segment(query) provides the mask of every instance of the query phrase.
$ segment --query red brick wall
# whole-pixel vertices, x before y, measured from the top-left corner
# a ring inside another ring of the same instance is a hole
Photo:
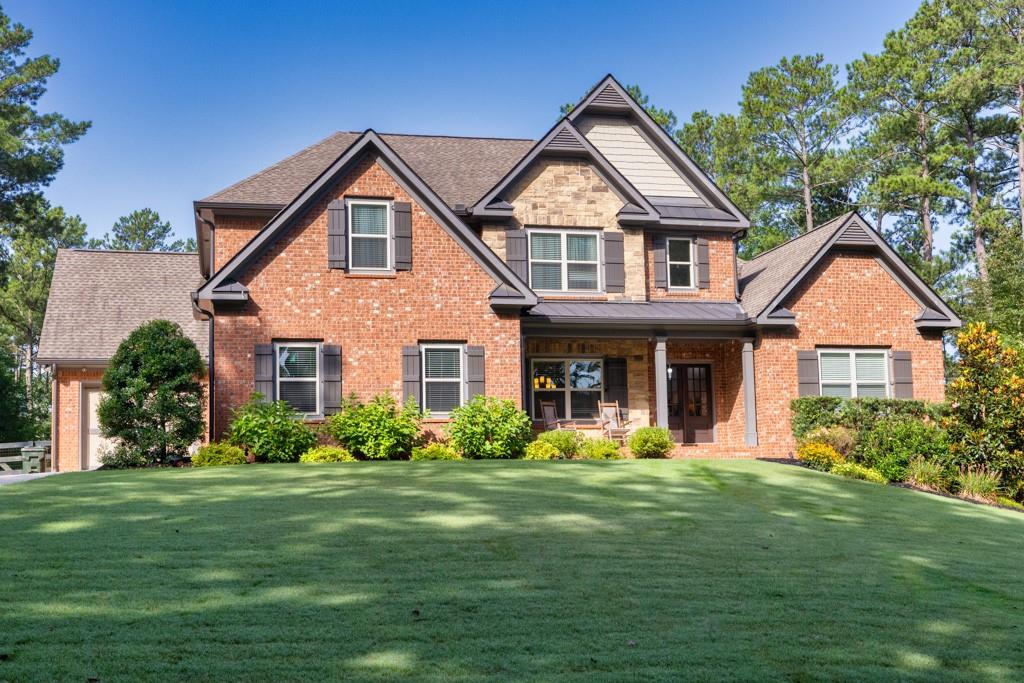
[[[216,221],[216,226],[213,232],[214,240],[214,273],[225,264],[258,233],[260,229],[266,225],[267,220],[259,217],[218,215]]]
[[[644,250],[646,257],[646,285],[649,299],[702,299],[720,301],[736,301],[736,293],[734,247],[731,236],[716,233],[694,234],[693,237],[705,237],[708,241],[710,286],[706,289],[680,290],[670,290],[655,287],[654,256],[654,234],[645,232],[644,241]],[[694,267],[695,285],[698,268]],[[692,256],[696,260],[696,245]]]
[[[921,308],[871,255],[851,252],[829,256],[783,304],[797,315],[797,328],[792,331],[764,331],[755,349],[756,395],[760,454],[771,457],[785,456],[795,448],[791,433],[789,401],[798,396],[797,369],[797,350],[814,350],[818,346],[858,347],[879,347],[912,352],[914,398],[936,401],[944,400],[944,364],[941,336],[920,334],[913,323]]]
[[[244,402],[254,389],[254,345],[279,340],[314,339],[342,346],[342,391],[366,398],[383,391],[401,397],[401,348],[422,341],[458,341],[485,346],[485,381],[487,394],[519,400],[521,391],[519,322],[517,314],[495,314],[487,298],[496,283],[456,241],[440,226],[372,159],[366,159],[336,185],[247,270],[241,280],[250,290],[250,301],[241,311],[217,313],[214,327],[216,430],[220,434],[230,420],[230,409]],[[327,269],[327,203],[347,195],[386,198],[413,203],[413,270],[386,276],[363,276]]]

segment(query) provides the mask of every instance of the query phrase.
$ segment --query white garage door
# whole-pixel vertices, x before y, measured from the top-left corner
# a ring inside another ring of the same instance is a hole
[[[102,393],[99,387],[83,387],[82,392],[83,411],[82,422],[84,428],[82,436],[83,458],[82,465],[83,469],[97,469],[101,464],[99,457],[109,441],[101,436],[97,414],[97,410]]]

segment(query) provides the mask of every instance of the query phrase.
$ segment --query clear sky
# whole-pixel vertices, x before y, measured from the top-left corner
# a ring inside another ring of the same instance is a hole
[[[42,103],[43,109],[94,122],[86,136],[67,150],[66,165],[46,193],[52,202],[82,216],[94,237],[106,232],[118,216],[149,206],[171,221],[180,237],[194,234],[191,203],[339,130],[538,138],[556,121],[560,104],[575,100],[608,71],[625,83],[639,83],[657,105],[674,110],[682,122],[695,110],[735,111],[741,86],[751,70],[777,62],[782,56],[820,52],[840,67],[866,51],[878,51],[885,33],[902,25],[917,7],[917,0],[863,0],[853,4],[836,0],[725,0],[640,4],[617,2],[368,2],[202,2],[9,0],[3,10],[35,32],[31,54],[49,53],[63,62]]]

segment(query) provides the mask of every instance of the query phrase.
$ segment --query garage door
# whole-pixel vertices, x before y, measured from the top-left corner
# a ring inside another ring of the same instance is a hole
[[[97,410],[102,393],[99,387],[83,387],[82,392],[83,411],[82,422],[84,428],[82,436],[83,456],[82,469],[96,469],[101,465],[99,457],[104,451],[109,441],[101,436],[97,414]]]

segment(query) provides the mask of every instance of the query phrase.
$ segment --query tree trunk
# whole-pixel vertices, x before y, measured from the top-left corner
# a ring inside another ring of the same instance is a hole
[[[923,244],[922,255],[926,262],[931,262],[933,258],[933,230],[931,212],[930,190],[926,189],[921,201],[921,217],[924,243]],[[921,167],[921,178],[927,182],[930,178],[930,167],[927,144],[927,119],[924,112],[919,112],[918,120],[919,148]]]
[[[1018,111],[1018,143],[1017,147],[1018,161],[1018,188],[1019,208],[1021,223],[1021,236],[1024,240],[1024,81],[1017,83]]]
[[[974,122],[969,118],[965,133],[965,140],[971,155],[967,167],[969,195],[969,204],[976,260],[980,279],[987,285],[988,280],[987,257],[983,231],[978,210],[979,202],[979,185],[977,167],[977,158],[975,150],[975,135]]]
[[[885,210],[880,207],[876,211],[875,224],[875,228],[877,232],[882,233],[882,223],[886,214]]]
[[[814,221],[811,190],[811,182],[809,174],[809,168],[804,161],[802,168],[803,200],[805,215],[805,232],[810,232],[814,227]]]

